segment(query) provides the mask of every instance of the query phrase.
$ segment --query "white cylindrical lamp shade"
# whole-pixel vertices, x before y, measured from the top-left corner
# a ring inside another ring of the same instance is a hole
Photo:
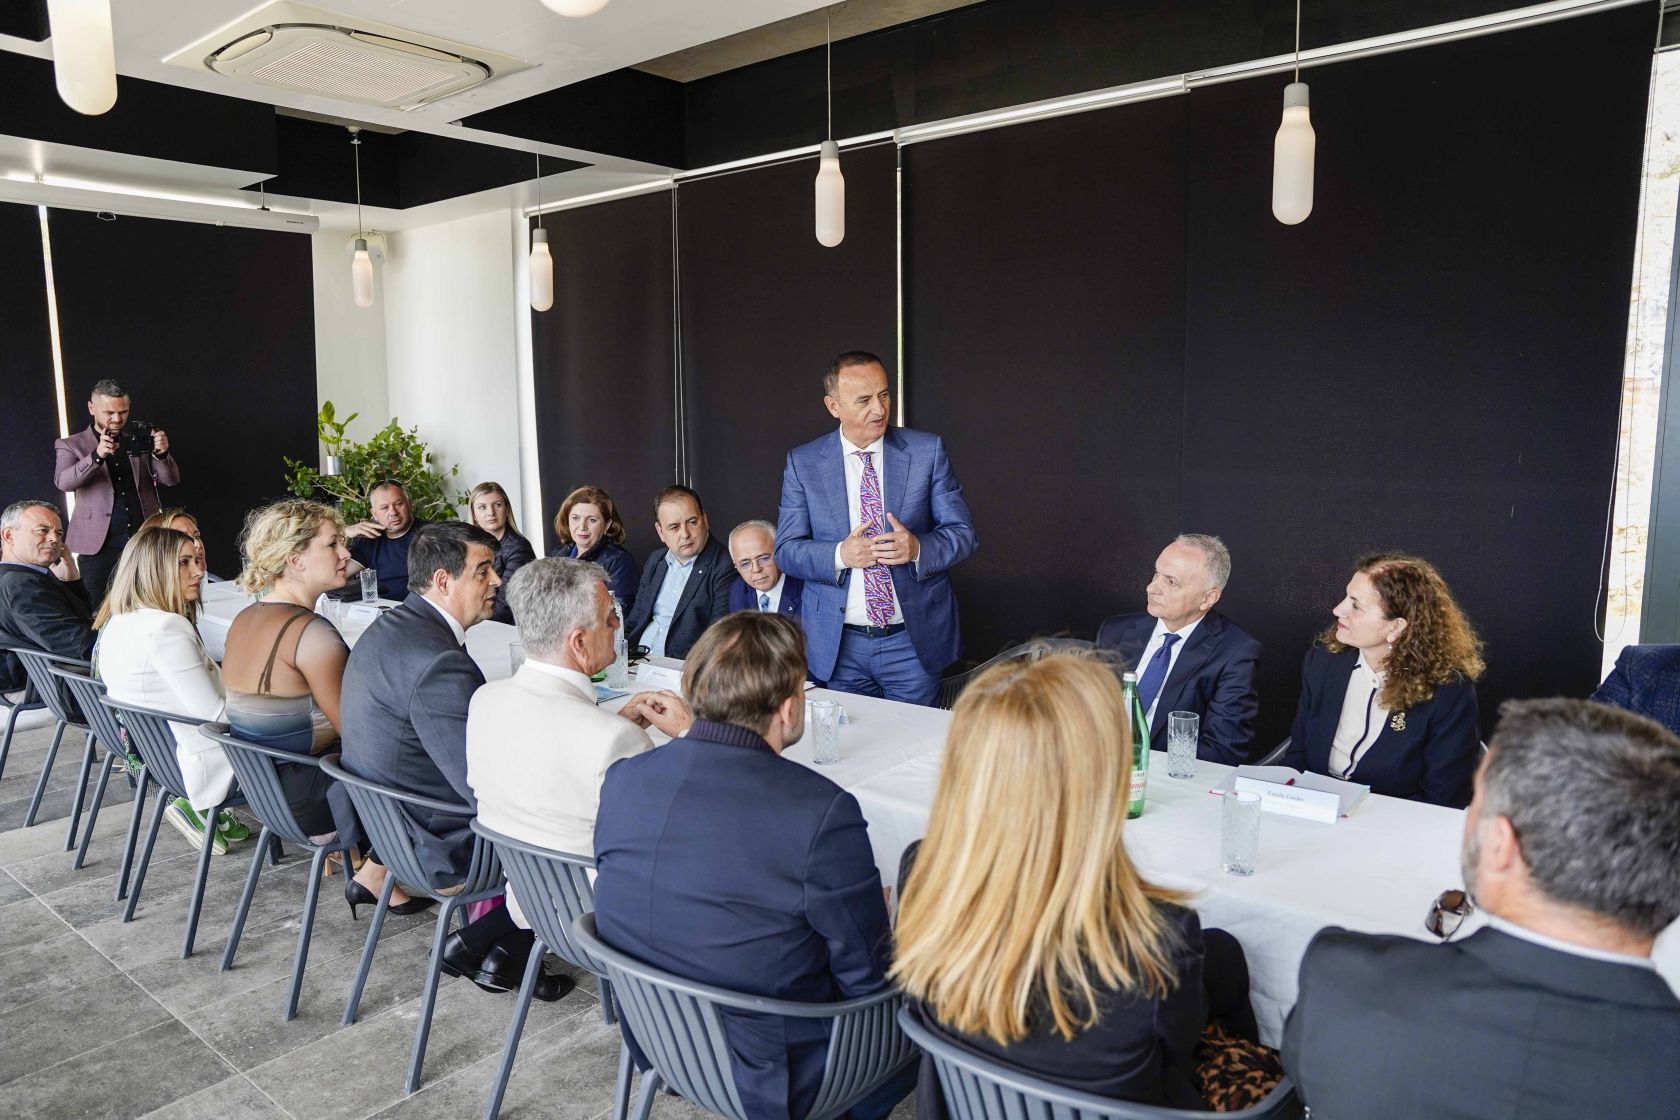
[[[529,271],[530,303],[533,310],[539,312],[547,311],[553,306],[554,296],[553,260],[549,248],[546,230],[539,228],[532,231],[532,242],[528,261]]]
[[[374,288],[373,267],[366,240],[358,237],[355,242],[351,273],[353,296],[356,306],[364,308],[372,306],[374,299]]]
[[[542,0],[543,4],[551,10],[560,15],[573,18],[580,18],[592,15],[604,8],[610,0]]]
[[[1308,103],[1308,86],[1304,83],[1297,82],[1286,85],[1282,120],[1274,141],[1273,214],[1279,222],[1290,225],[1299,224],[1311,214],[1313,204],[1316,137],[1311,124]]]
[[[56,85],[62,100],[75,111],[89,115],[104,114],[115,104],[117,92],[112,25],[109,0],[47,0]]]
[[[825,247],[836,247],[843,241],[845,234],[845,183],[840,167],[838,144],[830,139],[822,144],[814,191],[815,213],[815,235],[818,242]]]

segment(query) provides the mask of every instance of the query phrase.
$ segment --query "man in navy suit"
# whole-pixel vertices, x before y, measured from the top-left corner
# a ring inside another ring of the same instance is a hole
[[[661,969],[701,982],[776,999],[825,1003],[872,994],[885,987],[890,950],[889,920],[864,818],[855,798],[819,772],[781,756],[804,732],[806,662],[798,625],[780,614],[744,610],[715,623],[698,641],[684,665],[683,692],[695,718],[685,734],[654,750],[613,763],[602,785],[594,835],[597,874],[594,902],[599,934],[610,945]],[[808,1113],[821,1081],[828,1044],[826,1023],[812,1020],[726,1013],[724,1025],[740,1099],[748,1120],[783,1119]],[[914,1066],[852,1111],[854,1116],[884,1116],[914,1083]]]
[[[1680,645],[1663,645],[1635,645],[1624,648],[1611,672],[1592,696],[1592,700],[1616,706],[1654,720],[1680,735]]]
[[[731,531],[728,540],[729,554],[740,577],[730,588],[729,611],[752,610],[783,614],[799,623],[804,581],[781,572],[774,558],[774,527],[767,521],[754,519],[744,522]]]
[[[709,525],[698,494],[686,486],[672,485],[656,495],[656,531],[664,547],[654,550],[645,564],[634,603],[624,624],[628,642],[646,646],[652,656],[684,657],[706,627],[729,612],[729,587],[736,581],[727,550],[709,535]]]
[[[1096,644],[1115,651],[1139,673],[1139,695],[1146,709],[1152,744],[1164,748],[1168,713],[1190,711],[1200,716],[1199,758],[1234,765],[1246,761],[1259,706],[1254,676],[1261,644],[1213,608],[1219,600],[1232,570],[1229,552],[1217,537],[1201,534],[1183,534],[1160,553],[1146,591],[1147,613],[1111,616],[1101,624]]]
[[[804,581],[803,615],[811,673],[834,689],[921,704],[932,704],[937,694],[939,673],[961,653],[957,606],[948,571],[974,553],[978,543],[969,512],[942,440],[933,434],[889,426],[891,402],[885,365],[873,354],[857,351],[839,355],[824,374],[825,405],[840,429],[791,451],[785,464],[775,556],[781,570]]]

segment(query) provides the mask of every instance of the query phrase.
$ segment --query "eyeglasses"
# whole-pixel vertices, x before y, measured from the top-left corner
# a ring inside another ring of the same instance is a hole
[[[745,572],[755,567],[760,568],[768,567],[773,561],[773,554],[762,554],[758,556],[745,558],[734,565],[738,570]]]
[[[1424,923],[1427,930],[1444,941],[1453,936],[1461,926],[1465,918],[1474,912],[1475,908],[1467,892],[1461,889],[1452,889],[1443,892],[1436,898]]]

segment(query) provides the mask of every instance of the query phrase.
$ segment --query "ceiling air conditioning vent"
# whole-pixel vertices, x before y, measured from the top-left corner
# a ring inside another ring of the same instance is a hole
[[[398,111],[411,110],[460,93],[496,77],[529,68],[520,60],[397,28],[294,3],[282,2],[255,11],[167,59],[172,65],[203,66],[226,77],[280,89]]]

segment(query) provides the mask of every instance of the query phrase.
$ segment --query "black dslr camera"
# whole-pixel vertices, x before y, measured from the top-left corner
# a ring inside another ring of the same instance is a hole
[[[149,454],[153,448],[153,435],[155,428],[153,424],[143,421],[130,421],[117,433],[117,449],[122,453],[130,455],[140,455]]]

